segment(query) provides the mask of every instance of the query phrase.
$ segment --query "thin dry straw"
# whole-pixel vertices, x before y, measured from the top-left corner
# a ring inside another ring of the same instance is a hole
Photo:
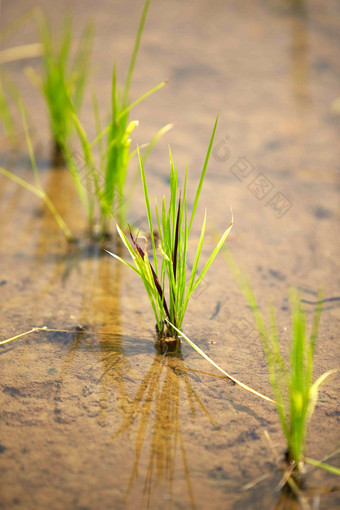
[[[226,372],[220,367],[208,356],[191,340],[181,331],[178,329],[171,323],[166,319],[165,319],[177,332],[181,336],[204,358],[229,379],[242,388],[251,393],[269,402],[276,404],[276,402],[270,398],[260,393],[239,381],[232,376]]]
[[[0,51],[0,65],[5,63],[34,57],[38,57],[42,55],[43,51],[43,47],[41,43],[34,43],[13,47]]]
[[[42,327],[35,327],[30,330],[7,339],[6,340],[0,341],[0,345],[3,345],[20,338],[34,332],[40,331],[57,332],[67,332],[72,333],[75,331],[60,329],[51,329],[44,326]]]

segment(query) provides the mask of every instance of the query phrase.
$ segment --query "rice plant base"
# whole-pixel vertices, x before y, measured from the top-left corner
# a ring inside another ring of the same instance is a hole
[[[163,337],[161,338],[157,337],[156,336],[155,347],[156,352],[162,355],[177,354],[181,354],[181,343],[179,338],[173,337]]]
[[[55,167],[59,168],[63,167],[66,163],[63,147],[61,143],[56,140],[55,140],[53,144],[52,155],[52,161]]]
[[[284,454],[284,462],[287,470],[291,471],[291,476],[301,489],[303,485],[303,477],[306,472],[306,464],[303,459],[300,459],[298,463],[295,462],[294,458],[292,453],[287,449]]]

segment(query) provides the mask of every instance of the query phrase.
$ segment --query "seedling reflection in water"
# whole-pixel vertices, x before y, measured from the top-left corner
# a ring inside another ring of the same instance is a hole
[[[232,221],[221,237],[199,274],[197,275],[199,261],[203,245],[206,225],[206,211],[194,260],[188,283],[187,276],[188,240],[197,209],[199,199],[207,167],[217,124],[216,119],[195,197],[191,215],[188,219],[187,204],[187,171],[185,175],[183,194],[178,191],[178,171],[174,164],[170,150],[170,201],[167,207],[163,196],[161,213],[156,201],[156,214],[159,238],[160,252],[162,257],[160,266],[157,259],[156,243],[149,196],[143,162],[139,152],[139,160],[152,247],[152,262],[149,261],[149,256],[146,249],[142,249],[137,239],[132,236],[130,241],[117,223],[117,230],[132,258],[134,266],[113,253],[109,253],[137,273],[143,282],[154,312],[158,337],[162,341],[177,340],[177,332],[171,325],[181,328],[190,297],[202,280],[226,239],[232,227]],[[166,296],[166,286],[168,286],[168,291]]]
[[[186,367],[181,353],[168,357],[161,356],[158,352],[150,367],[140,383],[134,397],[130,398],[128,411],[125,410],[123,423],[112,437],[112,442],[123,434],[129,432],[129,438],[136,426],[136,443],[135,460],[126,492],[126,497],[131,491],[134,483],[140,474],[143,465],[142,460],[148,447],[147,436],[151,433],[149,460],[147,464],[143,494],[142,498],[146,500],[145,508],[152,508],[152,498],[155,488],[159,489],[162,482],[166,484],[166,489],[172,494],[178,468],[177,464],[180,459],[185,475],[183,479],[186,483],[189,499],[185,508],[196,508],[190,477],[190,472],[186,448],[185,431],[183,424],[190,420],[194,423],[199,413],[204,415],[208,419],[208,423],[215,428],[219,425],[211,415],[192,384],[192,378],[188,375],[193,372]]]

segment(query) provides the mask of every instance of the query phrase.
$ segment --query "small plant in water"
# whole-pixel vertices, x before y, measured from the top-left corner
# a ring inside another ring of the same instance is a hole
[[[306,457],[306,447],[307,429],[318,399],[318,390],[329,375],[336,373],[337,369],[330,370],[321,375],[317,380],[313,382],[313,373],[315,349],[323,303],[323,292],[319,294],[310,334],[307,333],[306,316],[297,290],[291,290],[292,332],[288,363],[281,353],[274,306],[270,307],[268,325],[264,321],[248,278],[242,275],[231,255],[227,252],[227,259],[230,267],[254,315],[266,358],[271,383],[282,428],[287,444],[286,458],[288,475],[293,477],[292,484],[299,483],[304,472],[305,463],[309,463],[323,468],[339,475],[339,469]]]
[[[130,110],[151,94],[165,85],[164,81],[133,102],[129,102],[129,92],[133,73],[150,0],[145,2],[123,91],[120,90],[116,83],[116,69],[114,64],[112,82],[111,111],[108,116],[111,122],[102,130],[96,95],[93,96],[93,105],[97,136],[91,143],[74,109],[71,116],[80,139],[83,155],[83,164],[79,166],[72,151],[67,147],[67,164],[73,177],[81,201],[87,213],[90,232],[94,234],[95,224],[95,208],[99,208],[99,237],[109,236],[111,231],[110,224],[113,214],[122,226],[125,225],[125,217],[128,202],[125,189],[130,161],[137,151],[131,151],[131,135],[139,121],[129,121]],[[159,138],[165,134],[173,126],[169,124],[160,130],[149,144],[143,155],[144,161]]]
[[[77,49],[71,61],[71,54],[73,43],[73,31],[71,17],[66,17],[63,24],[60,40],[54,38],[49,22],[40,10],[36,8],[35,13],[40,33],[42,48],[42,63],[43,69],[41,77],[31,67],[27,71],[29,76],[45,97],[50,119],[50,124],[55,146],[55,156],[57,160],[62,157],[65,145],[68,141],[73,124],[71,116],[72,110],[70,103],[70,98],[74,108],[78,113],[82,103],[84,90],[88,76],[90,59],[93,41],[94,28],[92,23],[88,24],[81,35]]]
[[[217,124],[216,120],[195,197],[192,211],[189,219],[187,208],[187,171],[185,175],[184,187],[182,195],[178,190],[178,171],[174,164],[170,150],[170,201],[167,207],[164,196],[160,211],[156,201],[156,213],[161,259],[160,265],[157,259],[157,249],[149,196],[143,162],[139,153],[139,158],[147,215],[152,247],[152,262],[150,262],[146,247],[142,248],[138,242],[138,234],[135,238],[131,232],[129,240],[117,223],[117,230],[122,240],[132,257],[135,267],[115,254],[109,253],[135,271],[143,282],[154,312],[159,340],[177,339],[177,333],[171,325],[181,328],[184,316],[191,296],[202,280],[226,239],[232,227],[232,222],[224,232],[199,274],[198,274],[198,266],[204,239],[206,224],[206,213],[205,213],[202,227],[191,272],[187,282],[188,240],[196,213],[199,199],[207,167]],[[168,284],[168,291],[166,296],[166,288]]]

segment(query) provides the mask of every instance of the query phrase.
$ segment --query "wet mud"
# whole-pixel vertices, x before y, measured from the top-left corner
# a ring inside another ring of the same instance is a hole
[[[127,256],[115,237],[100,244],[89,241],[86,231],[86,220],[66,169],[54,167],[47,120],[41,98],[22,77],[23,66],[19,62],[8,67],[22,89],[36,130],[37,159],[43,185],[79,242],[68,246],[48,210],[36,197],[1,176],[0,181],[0,286],[1,340],[34,328],[43,328],[0,348],[0,509],[106,510],[135,509],[293,509],[302,507],[280,489],[280,463],[286,447],[275,408],[227,381],[185,343],[180,353],[164,355],[155,348],[155,326],[151,307],[142,285],[130,271],[105,253],[104,248]],[[339,209],[340,173],[338,147],[340,117],[333,103],[339,96],[340,7],[337,1],[286,2],[282,0],[247,2],[151,1],[131,93],[133,99],[168,77],[168,86],[138,106],[131,117],[141,120],[133,144],[143,144],[162,126],[172,121],[176,127],[157,145],[147,164],[148,187],[159,202],[168,189],[168,143],[183,172],[188,159],[192,202],[216,113],[221,115],[201,199],[202,210],[193,228],[190,246],[195,251],[205,207],[208,211],[208,232],[202,260],[212,251],[215,233],[230,223],[230,203],[236,220],[227,244],[242,268],[246,267],[263,310],[272,299],[275,305],[281,342],[285,352],[290,338],[289,287],[300,288],[308,315],[311,319],[321,286],[326,293],[315,362],[315,377],[339,365],[340,280],[339,261]],[[209,356],[234,377],[270,397],[271,393],[266,364],[251,314],[220,254],[191,300],[183,329]],[[142,4],[136,0],[124,2],[101,0],[93,2],[71,2],[77,30],[94,14],[97,24],[92,82],[104,112],[108,104],[113,59],[117,60],[120,81],[125,75]],[[334,374],[320,390],[320,399],[309,428],[307,451],[311,458],[321,459],[339,448],[339,414],[337,400],[340,377]],[[322,470],[308,468],[305,495],[312,508],[328,510],[340,507],[339,478]],[[14,151],[3,142],[1,165],[29,180],[32,176],[25,145]],[[140,182],[127,219],[146,231],[147,220]],[[33,3],[21,1],[1,3],[1,28],[26,11]],[[35,41],[34,26],[30,23],[1,43],[2,47]],[[39,1],[45,12],[58,21],[69,2]],[[90,91],[81,117],[84,124],[94,131]],[[339,454],[330,461],[339,466]]]

